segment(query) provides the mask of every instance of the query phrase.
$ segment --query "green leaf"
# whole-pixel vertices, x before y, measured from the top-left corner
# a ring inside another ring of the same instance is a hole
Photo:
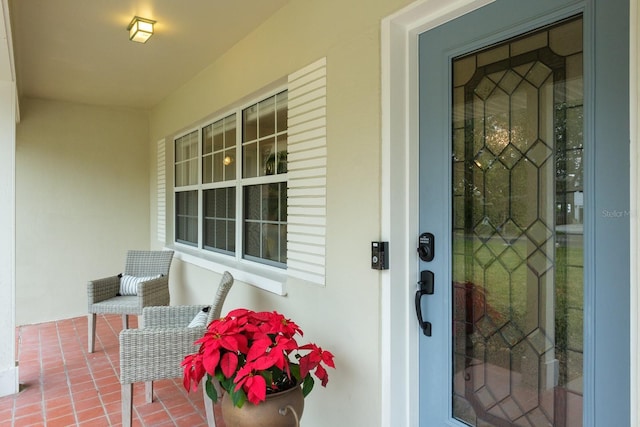
[[[273,380],[273,376],[271,371],[265,370],[261,371],[259,371],[259,375],[261,375],[265,380],[268,385],[272,384]]]
[[[239,408],[243,406],[247,399],[247,398],[246,394],[242,388],[237,391],[236,391],[232,389],[229,393],[231,398],[234,405],[235,406]]]
[[[207,379],[205,384],[206,390],[206,392],[208,396],[213,402],[217,402],[218,398],[218,394],[216,388],[212,382],[212,378],[211,376],[207,374]]]
[[[305,378],[303,382],[303,388],[302,386],[303,396],[305,397],[311,392],[314,386],[314,381],[310,374],[305,377]]]
[[[220,375],[222,376],[218,377],[218,378],[222,388],[228,392],[232,392],[235,387],[235,384],[231,378],[225,378],[221,373]]]
[[[295,364],[291,364],[293,365],[290,365],[290,369],[291,375],[295,378],[297,383],[300,383],[301,380],[300,375],[300,369],[299,365]]]

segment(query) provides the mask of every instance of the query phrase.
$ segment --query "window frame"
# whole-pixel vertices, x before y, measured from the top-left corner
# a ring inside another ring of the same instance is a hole
[[[288,182],[288,172],[268,175],[243,178],[244,161],[243,152],[243,127],[244,111],[249,108],[284,92],[288,93],[287,84],[276,87],[224,109],[219,113],[206,119],[171,137],[172,149],[167,151],[172,153],[173,157],[169,163],[171,167],[171,187],[168,192],[172,195],[171,225],[172,231],[168,245],[177,250],[177,257],[217,272],[228,270],[241,281],[243,276],[253,284],[257,281],[261,283],[259,287],[281,295],[285,295],[284,285],[287,276],[286,251],[284,257],[285,263],[272,262],[267,259],[255,258],[245,253],[245,228],[244,195],[247,188],[254,185],[282,183],[286,186]],[[203,183],[203,172],[204,146],[203,135],[206,128],[235,114],[235,142],[234,151],[237,161],[235,167],[235,178],[223,180],[216,182]],[[222,188],[235,188],[235,253],[205,247],[205,205],[205,191]],[[176,144],[178,139],[197,131],[197,183],[193,185],[176,186]],[[177,194],[182,192],[197,190],[197,243],[193,245],[179,241],[177,233]],[[280,199],[280,203],[287,204],[287,198]],[[274,136],[279,133],[274,130]],[[289,108],[287,99],[287,112]]]
[[[288,172],[287,193],[287,267],[286,271],[252,263],[241,263],[190,248],[173,244],[174,222],[173,161],[174,151],[171,144],[176,136],[185,129],[169,133],[157,142],[157,241],[166,248],[175,250],[174,258],[186,263],[216,273],[231,272],[238,281],[281,296],[287,295],[286,285],[292,281],[325,288],[327,273],[327,164],[328,160],[327,113],[327,57],[321,58],[267,85],[258,91],[230,103],[224,109],[205,116],[199,123],[210,122],[221,117],[230,110],[255,103],[267,93],[276,93],[287,89],[287,168]],[[188,126],[191,130],[195,129],[193,124]]]

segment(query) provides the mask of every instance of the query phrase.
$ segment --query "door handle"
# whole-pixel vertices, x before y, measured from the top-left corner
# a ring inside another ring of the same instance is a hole
[[[433,271],[425,270],[421,272],[421,280],[418,282],[419,288],[416,292],[415,297],[415,304],[416,312],[419,324],[425,336],[431,336],[431,331],[432,327],[431,323],[424,320],[422,313],[421,302],[422,296],[427,295],[432,295],[434,292],[434,276]]]

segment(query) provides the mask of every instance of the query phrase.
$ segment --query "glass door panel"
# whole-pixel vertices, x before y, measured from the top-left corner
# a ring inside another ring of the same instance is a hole
[[[583,389],[583,85],[582,18],[578,16],[454,59],[452,63],[452,226],[451,259],[453,331],[452,405],[454,418],[473,426],[582,426]]]

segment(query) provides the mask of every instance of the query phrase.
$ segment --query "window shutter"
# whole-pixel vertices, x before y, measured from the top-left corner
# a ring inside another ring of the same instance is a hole
[[[157,239],[164,244],[166,241],[166,161],[165,157],[166,153],[165,140],[163,139],[157,142]]]
[[[288,76],[288,196],[287,229],[287,269],[290,276],[323,285],[325,284],[326,189],[326,58],[323,58]]]

